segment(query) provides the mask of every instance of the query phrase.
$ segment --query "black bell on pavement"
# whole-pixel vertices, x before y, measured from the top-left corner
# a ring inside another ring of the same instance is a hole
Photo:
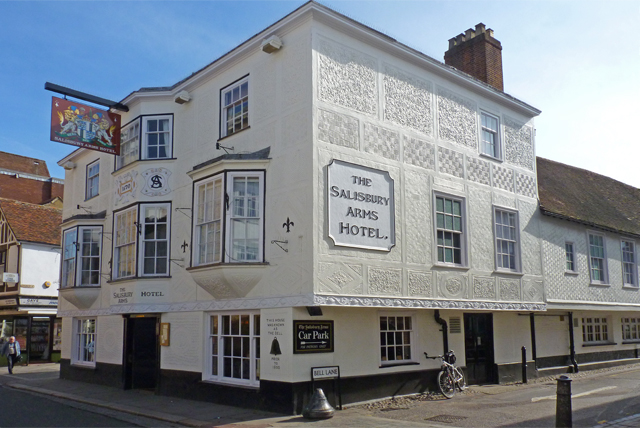
[[[335,410],[329,403],[322,389],[317,387],[314,392],[307,407],[304,409],[302,414],[304,418],[311,419],[326,419],[330,418],[334,416]]]

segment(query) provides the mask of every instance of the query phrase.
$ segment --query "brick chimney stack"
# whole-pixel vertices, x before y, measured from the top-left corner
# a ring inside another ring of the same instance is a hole
[[[492,86],[501,91],[504,91],[503,82],[502,62],[501,53],[502,47],[500,42],[493,37],[493,30],[485,28],[484,24],[480,23],[476,25],[475,30],[469,29],[463,34],[449,40],[449,50],[444,53],[445,64],[452,66]]]

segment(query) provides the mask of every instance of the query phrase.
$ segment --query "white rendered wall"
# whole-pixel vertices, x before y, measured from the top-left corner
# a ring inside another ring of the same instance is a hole
[[[160,346],[160,355],[161,369],[201,372],[203,361],[203,344],[209,342],[204,338],[203,329],[203,324],[205,317],[202,312],[174,312],[162,314],[161,323],[170,323],[170,346]]]
[[[103,316],[98,318],[96,324],[97,335],[96,346],[96,362],[105,363],[119,365],[123,365],[124,323],[123,316],[117,315],[115,316]]]
[[[20,292],[23,295],[46,296],[56,297],[58,292],[60,265],[60,256],[61,250],[51,245],[35,244],[22,243],[21,265]],[[44,285],[47,281],[52,284],[48,287]],[[33,285],[33,288],[27,288],[23,285]]]

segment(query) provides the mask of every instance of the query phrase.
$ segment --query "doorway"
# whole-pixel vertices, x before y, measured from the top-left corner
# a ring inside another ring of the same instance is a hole
[[[465,352],[467,372],[467,382],[470,384],[495,383],[495,370],[493,334],[493,323],[492,314],[473,313],[475,314],[464,314],[465,338]]]
[[[140,317],[132,316],[126,319],[125,358],[125,364],[124,371],[125,375],[124,384],[124,389],[155,389],[157,381],[159,361],[157,325],[158,319],[156,316],[146,316]]]

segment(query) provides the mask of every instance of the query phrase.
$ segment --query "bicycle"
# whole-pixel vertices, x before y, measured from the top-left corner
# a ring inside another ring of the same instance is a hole
[[[467,388],[466,380],[463,372],[459,368],[455,366],[456,358],[454,351],[451,350],[442,355],[432,357],[428,356],[427,352],[424,352],[426,358],[431,359],[441,359],[442,363],[440,372],[438,374],[437,379],[439,388],[442,394],[448,399],[452,398],[454,396],[456,386],[461,392]]]

